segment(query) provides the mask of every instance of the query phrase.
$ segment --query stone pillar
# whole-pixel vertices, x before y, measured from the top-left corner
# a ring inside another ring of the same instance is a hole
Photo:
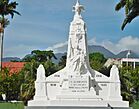
[[[46,82],[45,78],[46,80],[45,74],[45,70],[43,66],[44,65],[40,65],[38,69],[37,70],[37,77],[35,83],[35,93],[34,100],[43,100],[43,99],[47,100],[47,93]]]
[[[121,68],[123,66],[123,62],[121,58]]]
[[[136,66],[136,62],[134,60],[133,65],[134,70]]]
[[[110,81],[109,94],[109,100],[114,101],[122,101],[121,90],[120,86],[121,88],[120,84],[119,73],[118,69],[116,65],[113,65],[110,72]]]

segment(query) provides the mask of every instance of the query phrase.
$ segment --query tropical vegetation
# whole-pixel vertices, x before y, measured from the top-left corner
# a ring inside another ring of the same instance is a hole
[[[120,0],[120,2],[116,5],[115,10],[118,11],[122,8],[126,9],[125,10],[125,16],[126,16],[121,27],[122,31],[124,29],[127,23],[129,23],[135,18],[139,16],[139,0]]]
[[[130,66],[126,67],[128,66],[124,67],[123,66],[120,70],[121,74],[120,72],[121,82],[122,85],[121,86],[122,91],[122,95],[124,99],[130,101],[130,103],[135,102],[133,101],[138,101],[139,99],[139,78],[138,80],[139,74],[139,67],[136,67],[136,69],[134,69]]]
[[[0,95],[4,93],[7,97],[6,98],[7,102],[9,100],[22,100],[26,105],[28,100],[32,99],[35,93],[34,84],[35,79],[36,81],[36,74],[39,64],[43,64],[44,67],[46,72],[46,76],[48,76],[61,69],[66,66],[66,55],[63,55],[59,61],[58,65],[57,63],[56,65],[52,60],[53,55],[56,58],[53,52],[51,51],[47,51],[35,50],[35,53],[34,50],[31,53],[31,55],[27,55],[23,60],[23,62],[27,62],[26,63],[24,67],[19,73],[20,74],[14,74],[10,75],[9,72],[9,70],[5,68],[0,73],[0,84],[3,84],[1,85],[0,86]],[[120,69],[120,76],[122,85],[121,87],[122,91],[122,95],[124,99],[130,101],[131,104],[139,100],[139,78],[138,80],[139,74],[139,68],[134,69],[131,67],[123,67],[121,68]],[[109,76],[110,68],[107,68],[103,67],[104,62],[105,64],[106,59],[103,54],[99,53],[92,53],[89,55],[90,59],[90,66],[94,69],[99,71],[108,76]],[[51,58],[47,55],[50,54],[51,54]],[[40,56],[41,55],[44,59],[41,59]],[[16,82],[16,86],[15,84]]]
[[[0,69],[1,69],[3,53],[3,44],[4,34],[4,30],[7,26],[8,24],[9,26],[9,22],[10,22],[8,18],[9,14],[10,15],[12,19],[14,16],[14,14],[20,15],[20,13],[16,11],[16,8],[18,4],[17,2],[8,0],[0,0]]]
[[[45,73],[46,77],[50,75],[59,70],[59,69],[58,65],[57,65],[52,62],[52,58],[57,59],[53,52],[54,51],[48,50],[50,51],[33,50],[30,55],[24,56],[26,57],[22,59],[24,60],[22,61],[27,62],[24,67],[20,73],[24,75],[24,80],[21,85],[20,94],[20,98],[26,105],[28,100],[32,99],[32,98],[35,93],[34,80],[35,82],[37,69],[41,63],[44,66],[46,74]]]
[[[106,59],[103,54],[99,53],[100,52],[96,52],[94,53],[90,53],[89,56],[90,66],[94,69],[100,71],[103,67],[103,66],[106,61]]]

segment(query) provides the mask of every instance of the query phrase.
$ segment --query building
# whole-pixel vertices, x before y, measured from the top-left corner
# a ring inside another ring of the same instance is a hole
[[[25,64],[25,62],[2,62],[2,68],[8,68],[9,70],[10,75],[11,74],[15,73],[19,73],[24,66]]]
[[[114,57],[116,58],[109,58],[104,65],[106,67],[108,67],[112,65],[117,65],[119,67],[126,66],[130,66],[135,69],[137,65],[138,67],[139,65],[139,58],[138,54],[131,50],[126,50],[119,53],[119,54]]]
[[[118,65],[116,66],[121,67],[121,59],[117,58],[110,58],[105,62],[104,66],[106,67],[110,67],[112,65]]]
[[[139,67],[139,58],[109,58],[104,65],[106,67],[108,67],[112,65],[117,65],[118,67],[127,66],[131,66],[135,69],[138,65]]]
[[[138,59],[136,58],[122,58],[120,61],[122,66],[132,66],[135,70],[136,66],[139,66],[139,57]]]

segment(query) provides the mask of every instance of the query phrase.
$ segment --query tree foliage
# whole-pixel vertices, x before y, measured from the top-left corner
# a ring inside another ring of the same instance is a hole
[[[121,85],[122,92],[122,96],[125,98],[123,99],[130,101],[131,104],[134,100],[139,100],[139,67],[138,67],[134,69],[133,68],[129,66],[130,67],[122,67],[120,70],[120,75],[122,87]]]
[[[46,73],[46,77],[54,73],[60,69],[63,64],[65,67],[66,59],[66,55],[62,57],[60,61],[62,63],[59,65],[57,65],[52,62],[51,58],[45,58],[46,60],[45,61],[41,59],[36,60],[31,58],[30,61],[31,62],[27,62],[24,67],[18,75],[16,74],[10,75],[8,69],[3,69],[0,73],[0,95],[4,93],[6,94],[7,98],[7,100],[22,100],[26,104],[28,100],[32,99],[35,93],[34,81],[36,80],[36,75],[37,69],[40,64],[43,64]],[[122,94],[124,100],[128,100],[131,104],[134,100],[138,100],[139,98],[139,68],[134,69],[130,67],[123,67],[121,68],[120,69],[120,74]],[[104,64],[106,60],[103,54],[99,53],[91,53],[89,56],[90,60],[90,64],[93,69],[97,70],[108,76],[106,72],[110,72],[110,68],[104,68],[103,65]],[[36,51],[35,52],[36,54]]]
[[[45,62],[38,62],[34,60],[33,60],[30,62],[26,63],[24,67],[20,73],[22,73],[24,76],[24,81],[22,83],[20,91],[20,98],[23,102],[24,101],[25,104],[27,104],[27,101],[32,99],[35,93],[35,89],[34,85],[35,87],[34,83],[36,79],[37,68],[38,68],[40,64],[44,64],[43,65],[45,69],[46,75],[45,73],[46,77],[54,73],[59,70],[59,67],[50,60],[49,60]]]
[[[0,49],[1,47],[0,52],[0,71],[1,69],[3,54],[3,42],[4,34],[4,30],[7,26],[8,24],[9,26],[9,22],[10,22],[7,16],[9,16],[10,15],[12,19],[14,16],[14,14],[20,15],[20,14],[17,10],[16,12],[16,8],[18,4],[17,2],[8,0],[0,0],[0,43],[1,41],[0,45]]]
[[[0,23],[1,23],[3,27],[0,31],[1,32],[3,32],[3,28],[4,28],[6,28],[10,23],[10,21],[6,18],[2,19],[4,18],[0,17]]]
[[[1,70],[0,75],[0,95],[3,94],[7,95],[6,96],[6,100],[8,101],[9,100],[19,100],[20,89],[21,83],[22,85],[23,76],[20,72],[20,74],[17,74],[13,73],[15,74],[10,74],[8,69],[6,68],[5,68]]]
[[[104,64],[106,61],[106,59],[103,54],[102,54],[98,52],[94,53],[90,53],[89,56],[90,65],[93,69],[98,70],[98,71],[102,69]]]
[[[24,74],[24,80],[21,86],[20,99],[26,104],[28,100],[32,99],[35,93],[34,80],[35,82],[36,78],[37,69],[41,63],[44,66],[45,70],[46,74],[45,72],[46,77],[50,75],[59,70],[59,69],[58,65],[54,64],[51,59],[54,58],[56,59],[55,55],[52,50],[48,51],[43,51],[37,50],[33,50],[31,53],[31,55],[27,56],[22,60],[26,62],[27,62],[21,72],[22,73]]]
[[[5,16],[9,15],[10,13],[12,19],[14,16],[14,14],[16,14],[20,15],[20,13],[15,10],[17,5],[18,5],[18,3],[14,1],[10,2],[10,0],[0,0],[0,15],[4,17]]]
[[[126,24],[131,22],[132,20],[138,16],[139,16],[139,0],[120,0],[120,2],[116,5],[115,10],[118,11],[122,8],[125,8],[125,12],[126,18],[125,18],[123,23],[121,27],[122,30],[125,28]]]
[[[33,97],[35,93],[35,88],[34,90],[35,86],[34,88],[35,74],[34,70],[35,71],[34,69],[36,65],[35,63],[30,63],[32,64],[27,63],[20,73],[24,75],[22,83],[20,89],[20,100],[22,100],[26,105],[27,103],[27,101],[33,98]]]
[[[55,55],[52,50],[46,51],[37,50],[33,50],[31,53],[31,55],[26,55],[28,56],[24,57],[23,61],[28,62],[32,62],[30,61],[34,60],[38,62],[45,62],[52,59],[52,58],[57,59]]]
[[[58,64],[61,69],[65,67],[66,66],[66,62],[67,56],[66,54],[64,55],[60,58],[60,60]]]

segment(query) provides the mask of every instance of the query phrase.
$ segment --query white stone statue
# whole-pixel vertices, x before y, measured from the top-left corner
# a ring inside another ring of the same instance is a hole
[[[86,29],[87,31],[85,23],[82,19],[81,15],[81,11],[85,9],[84,8],[82,5],[80,5],[78,0],[77,1],[77,2],[75,6],[74,7],[75,14],[74,17],[73,21],[71,23],[70,27],[69,40],[68,45],[67,60],[66,67],[69,72],[68,76],[69,75],[85,75],[87,74],[91,76],[89,77],[93,77],[91,75],[93,70],[90,69],[88,53],[88,49],[86,37]]]

